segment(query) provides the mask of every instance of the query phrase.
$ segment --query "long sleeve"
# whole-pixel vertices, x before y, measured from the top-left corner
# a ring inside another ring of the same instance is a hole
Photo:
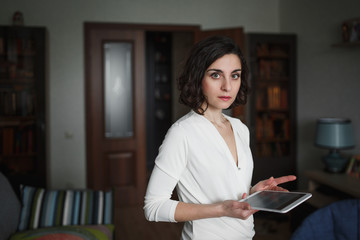
[[[174,124],[169,130],[165,137],[164,141],[159,149],[159,153],[156,159],[155,163],[147,189],[145,199],[144,210],[146,219],[150,221],[160,221],[175,222],[174,216],[176,207],[178,202],[170,199],[174,189],[178,182],[180,176],[186,165],[186,138],[180,126]]]
[[[168,175],[160,169],[155,165],[148,185],[146,194],[145,199],[145,203],[144,210],[146,219],[150,221],[155,221],[176,222],[174,218],[176,206],[177,206],[178,202],[170,199],[173,190],[177,184],[177,180]]]

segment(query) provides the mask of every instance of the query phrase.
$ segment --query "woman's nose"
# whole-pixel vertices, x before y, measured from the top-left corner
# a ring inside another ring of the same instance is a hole
[[[231,89],[231,83],[228,79],[224,79],[222,84],[221,89],[222,91],[229,92]]]

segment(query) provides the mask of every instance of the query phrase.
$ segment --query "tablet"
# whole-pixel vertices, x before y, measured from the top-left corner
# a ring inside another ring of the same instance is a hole
[[[273,191],[259,191],[240,201],[248,202],[253,209],[272,212],[285,213],[289,211],[305,201],[313,195],[311,193],[299,192],[295,192]]]

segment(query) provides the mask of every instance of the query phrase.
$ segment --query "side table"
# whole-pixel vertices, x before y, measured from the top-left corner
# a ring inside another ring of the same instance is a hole
[[[323,207],[333,202],[338,201],[345,198],[360,198],[360,179],[344,174],[334,173],[330,173],[318,170],[309,170],[305,172],[305,176],[309,178],[308,186],[308,190],[314,195],[307,202],[317,208]]]
[[[320,208],[337,201],[349,198],[360,198],[360,179],[345,174],[333,173],[329,173],[324,171],[318,170],[309,170],[305,171],[305,175],[308,179],[308,187],[307,191],[312,193],[312,197],[298,207],[291,211],[291,230],[295,231],[296,229],[308,215]]]

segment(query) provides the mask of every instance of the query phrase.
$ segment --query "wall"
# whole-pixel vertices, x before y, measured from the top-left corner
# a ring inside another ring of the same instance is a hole
[[[71,1],[49,0],[2,0],[0,10],[0,25],[11,25],[11,18],[13,13],[18,10],[22,11],[25,17],[25,25],[30,26],[43,26],[47,28],[49,37],[48,86],[48,148],[49,187],[58,188],[70,187],[81,188],[86,186],[85,136],[84,69],[84,54],[83,23],[87,21],[108,22],[117,22],[179,24],[201,25],[205,29],[214,28],[243,26],[245,31],[260,32],[278,32],[280,27],[279,18],[279,0],[199,0],[195,1],[189,0],[178,1],[172,0],[108,0],[104,1],[96,0],[75,0]]]
[[[297,155],[298,165],[298,174],[302,174],[307,169],[317,168],[322,169],[321,157],[328,152],[314,146],[316,126],[316,119],[320,117],[345,117],[352,119],[355,136],[356,148],[342,152],[347,155],[360,153],[360,110],[358,106],[360,85],[360,46],[347,48],[335,48],[330,45],[341,41],[341,24],[343,20],[359,17],[360,1],[356,0],[336,1],[320,0],[316,1],[306,0],[301,1],[291,0],[282,0],[280,6],[280,30],[284,32],[295,32],[298,37],[298,62],[297,66],[298,76],[297,98],[298,122],[298,151]],[[306,179],[302,178],[299,186],[304,188]]]

